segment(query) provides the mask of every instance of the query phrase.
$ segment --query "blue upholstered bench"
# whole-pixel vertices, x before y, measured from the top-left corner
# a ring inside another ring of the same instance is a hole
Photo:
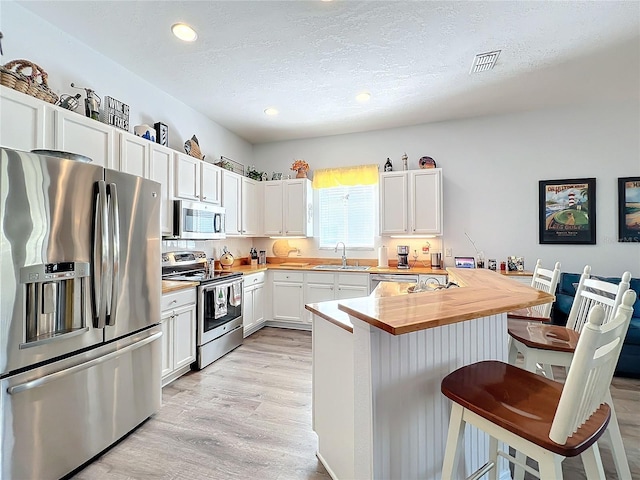
[[[640,298],[634,303],[634,311],[620,356],[616,370],[615,375],[626,377],[640,378]],[[576,290],[574,284],[578,283],[580,279],[580,274],[574,273],[562,273],[561,275],[556,294],[556,301],[551,313],[552,323],[560,325],[566,325],[568,315],[572,305]],[[631,278],[630,286],[640,297],[640,279]],[[602,280],[617,284],[620,283],[620,277],[605,277],[597,276]]]

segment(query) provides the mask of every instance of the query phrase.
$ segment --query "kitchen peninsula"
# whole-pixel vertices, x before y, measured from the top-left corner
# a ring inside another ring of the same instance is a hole
[[[486,359],[507,360],[507,311],[554,301],[554,297],[488,270],[451,269],[448,278],[462,287],[404,295],[403,287],[386,284],[368,297],[306,305],[313,314],[313,427],[318,435],[318,456],[335,479],[439,478],[448,428],[449,404],[439,391],[442,378],[459,367]],[[467,429],[465,440],[464,477],[485,463],[488,456],[488,441],[474,430]]]

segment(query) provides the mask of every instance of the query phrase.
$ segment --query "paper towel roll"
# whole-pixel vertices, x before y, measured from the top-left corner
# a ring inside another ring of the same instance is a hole
[[[386,246],[380,246],[378,250],[378,267],[388,267],[388,251]]]

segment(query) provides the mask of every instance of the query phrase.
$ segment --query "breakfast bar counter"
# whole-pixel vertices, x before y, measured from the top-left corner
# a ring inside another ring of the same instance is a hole
[[[369,297],[306,305],[313,314],[313,426],[318,436],[318,456],[333,478],[380,479],[394,478],[411,479],[440,478],[447,432],[450,405],[440,392],[440,381],[452,371],[465,365],[488,359],[507,360],[507,311],[553,301],[554,297],[488,270],[448,269],[449,280],[460,286],[447,289],[407,294],[407,284],[384,283]],[[488,440],[468,427],[465,438],[467,455],[461,465],[460,477],[467,476],[485,463],[488,457]],[[499,468],[504,472],[506,463]]]

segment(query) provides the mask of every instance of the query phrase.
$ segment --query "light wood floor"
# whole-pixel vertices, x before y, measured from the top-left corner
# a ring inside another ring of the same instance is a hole
[[[88,480],[197,479],[326,480],[330,478],[315,456],[317,442],[315,434],[311,429],[311,333],[271,328],[264,328],[245,340],[243,345],[202,371],[189,373],[163,389],[163,406],[161,411],[135,431],[73,477]],[[640,480],[640,380],[615,378],[612,392],[624,439],[633,477]],[[579,459],[567,459],[564,463],[565,480],[586,479]],[[616,478],[608,444],[605,439],[600,447],[608,479]]]

